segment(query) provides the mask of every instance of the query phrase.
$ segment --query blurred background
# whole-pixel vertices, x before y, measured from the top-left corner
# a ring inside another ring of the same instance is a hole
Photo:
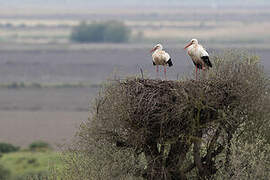
[[[155,78],[155,69],[152,65],[150,50],[156,43],[162,43],[165,49],[171,54],[174,66],[168,70],[169,79],[176,79],[182,76],[192,75],[193,65],[183,48],[191,38],[197,38],[207,49],[211,55],[224,49],[239,49],[251,52],[261,57],[261,61],[268,73],[270,69],[270,2],[266,0],[229,0],[225,1],[217,0],[181,0],[120,0],[116,1],[104,0],[8,0],[0,0],[0,138],[0,142],[12,143],[25,148],[34,141],[40,140],[50,143],[55,149],[60,144],[67,143],[74,135],[80,123],[88,118],[88,110],[102,83],[109,79],[134,75],[140,76],[140,67],[144,72],[146,77]]]

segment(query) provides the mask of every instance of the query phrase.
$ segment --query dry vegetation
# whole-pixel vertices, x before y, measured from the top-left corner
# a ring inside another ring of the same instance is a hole
[[[146,79],[128,79],[110,83],[104,87],[91,110],[89,121],[82,124],[75,147],[69,150],[70,156],[66,160],[66,167],[65,176],[71,179],[165,179],[173,180],[195,178],[200,179],[244,179],[250,177],[257,179],[263,179],[270,176],[267,170],[270,162],[269,153],[269,111],[270,107],[269,86],[269,81],[258,61],[257,57],[229,52],[221,56],[212,57],[215,61],[215,69],[209,73],[207,78],[203,78],[198,81],[191,80],[175,81],[165,81]],[[259,156],[253,156],[246,160],[253,153]],[[252,147],[254,151],[247,151]],[[255,164],[259,164],[258,168]]]

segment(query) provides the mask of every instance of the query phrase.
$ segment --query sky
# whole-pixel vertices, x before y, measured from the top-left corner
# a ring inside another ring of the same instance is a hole
[[[250,7],[255,6],[261,6],[270,5],[270,0],[180,0],[123,0],[7,0],[0,0],[1,7],[14,7],[18,8],[31,7],[37,7],[41,8],[44,7],[67,8],[79,8],[112,7],[160,7],[164,6],[168,7],[183,6],[201,6],[210,7],[231,6],[246,6]]]

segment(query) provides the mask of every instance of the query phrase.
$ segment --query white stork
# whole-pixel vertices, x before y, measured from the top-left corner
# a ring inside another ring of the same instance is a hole
[[[164,75],[166,80],[167,80],[166,73],[166,66],[168,65],[169,67],[173,66],[173,64],[169,54],[163,50],[163,46],[161,44],[157,44],[150,52],[152,53],[153,63],[154,66],[156,66],[157,76],[159,76],[159,65],[165,66],[164,67]]]
[[[197,73],[198,69],[203,69],[201,70],[209,69],[209,67],[212,67],[212,64],[210,60],[209,59],[209,55],[205,49],[204,49],[202,45],[198,44],[198,40],[196,39],[192,39],[190,42],[184,49],[187,49],[188,54],[191,58],[196,68],[196,81],[197,79]]]

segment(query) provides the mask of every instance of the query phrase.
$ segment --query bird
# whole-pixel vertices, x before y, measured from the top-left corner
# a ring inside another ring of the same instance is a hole
[[[199,44],[197,39],[192,39],[185,47],[184,49],[187,49],[187,52],[188,54],[191,58],[196,68],[196,81],[197,79],[197,74],[198,68],[200,72],[200,69],[204,70],[208,69],[212,67],[212,64],[209,58],[209,56],[208,52],[204,49],[202,45]]]
[[[173,66],[173,64],[171,58],[169,54],[163,50],[163,46],[160,44],[155,45],[154,47],[150,52],[152,53],[152,57],[153,65],[156,66],[157,77],[159,77],[159,65],[162,65],[164,68],[164,72],[165,80],[167,80],[166,73],[166,66],[168,65],[169,67]]]

